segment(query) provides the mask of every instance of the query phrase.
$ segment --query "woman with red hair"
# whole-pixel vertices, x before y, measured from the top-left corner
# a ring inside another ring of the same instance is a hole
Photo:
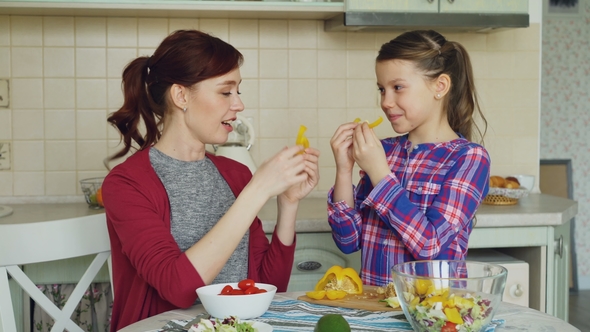
[[[110,172],[103,183],[103,196],[112,250],[114,295],[111,330],[115,331],[142,319],[173,309],[190,307],[197,299],[196,288],[207,284],[236,282],[245,278],[276,285],[279,291],[285,291],[289,281],[295,246],[295,222],[298,204],[318,183],[318,150],[299,146],[287,147],[260,165],[253,176],[246,166],[227,158],[212,155],[206,151],[206,144],[223,144],[232,130],[231,123],[244,108],[239,93],[241,78],[239,68],[243,61],[242,54],[232,46],[216,37],[194,30],[181,30],[171,34],[162,42],[151,57],[139,57],[128,64],[123,73],[124,105],[107,119],[120,131],[125,147],[111,158],[123,157],[134,147],[137,151]],[[272,196],[277,196],[278,211],[277,222],[270,244],[256,215]]]

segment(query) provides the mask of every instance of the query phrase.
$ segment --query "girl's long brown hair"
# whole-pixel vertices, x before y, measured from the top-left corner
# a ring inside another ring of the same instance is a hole
[[[223,75],[240,66],[244,60],[242,54],[232,46],[218,38],[196,30],[177,30],[164,39],[151,57],[143,56],[132,60],[124,69],[122,79],[124,102],[121,108],[109,116],[107,120],[120,131],[124,146],[120,151],[109,157],[109,161],[119,158],[129,153],[134,141],[140,150],[150,146],[158,141],[161,135],[161,125],[166,113],[170,108],[170,102],[167,93],[173,84],[179,84],[186,87],[191,87],[198,82]],[[145,126],[145,134],[141,133],[139,129],[141,120]]]
[[[397,59],[410,61],[429,79],[433,80],[442,74],[448,74],[451,79],[451,88],[446,98],[446,102],[443,109],[447,116],[448,121],[452,129],[471,141],[474,139],[474,128],[479,136],[477,140],[482,142],[487,128],[487,121],[482,113],[478,103],[471,62],[468,54],[464,47],[457,42],[448,41],[438,32],[431,30],[417,30],[404,33],[389,42],[382,45],[376,60],[378,62]],[[477,114],[481,118],[484,128],[482,133],[473,116]]]

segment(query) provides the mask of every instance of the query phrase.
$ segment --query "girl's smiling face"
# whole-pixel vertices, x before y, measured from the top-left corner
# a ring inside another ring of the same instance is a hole
[[[436,83],[428,80],[419,72],[411,61],[397,59],[377,62],[376,67],[377,84],[381,95],[381,107],[396,132],[400,134],[413,132],[412,136],[421,135],[437,128],[442,114],[442,104],[436,98]]]

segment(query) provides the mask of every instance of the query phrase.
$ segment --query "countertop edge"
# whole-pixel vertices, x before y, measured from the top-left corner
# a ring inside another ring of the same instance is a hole
[[[513,227],[558,226],[563,224],[575,217],[578,212],[578,205],[576,201],[554,196],[542,194],[531,194],[516,205],[512,206],[481,206],[476,215],[477,219],[476,229],[481,228]],[[0,218],[0,226],[4,224],[36,222],[81,217],[105,212],[102,210],[95,210],[88,208],[87,203],[53,203],[17,204],[6,204],[14,209],[11,215]],[[327,202],[325,197],[316,196],[302,200],[300,204],[296,224],[296,233],[332,232],[327,220]],[[272,233],[275,229],[277,212],[276,199],[271,199],[264,206],[258,215],[262,222],[265,233]]]

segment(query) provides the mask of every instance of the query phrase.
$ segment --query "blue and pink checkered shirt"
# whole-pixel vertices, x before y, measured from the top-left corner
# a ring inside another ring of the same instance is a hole
[[[361,170],[361,180],[354,190],[355,204],[354,208],[343,201],[333,203],[333,187],[328,194],[328,215],[334,241],[343,253],[351,253],[362,249],[361,276],[364,284],[383,286],[392,281],[391,268],[397,263],[415,260],[448,259],[463,260],[466,256],[469,236],[473,228],[475,213],[489,189],[490,157],[484,148],[461,137],[449,142],[420,144],[411,149],[411,144],[406,135],[382,140],[392,173],[373,187],[368,176]]]

